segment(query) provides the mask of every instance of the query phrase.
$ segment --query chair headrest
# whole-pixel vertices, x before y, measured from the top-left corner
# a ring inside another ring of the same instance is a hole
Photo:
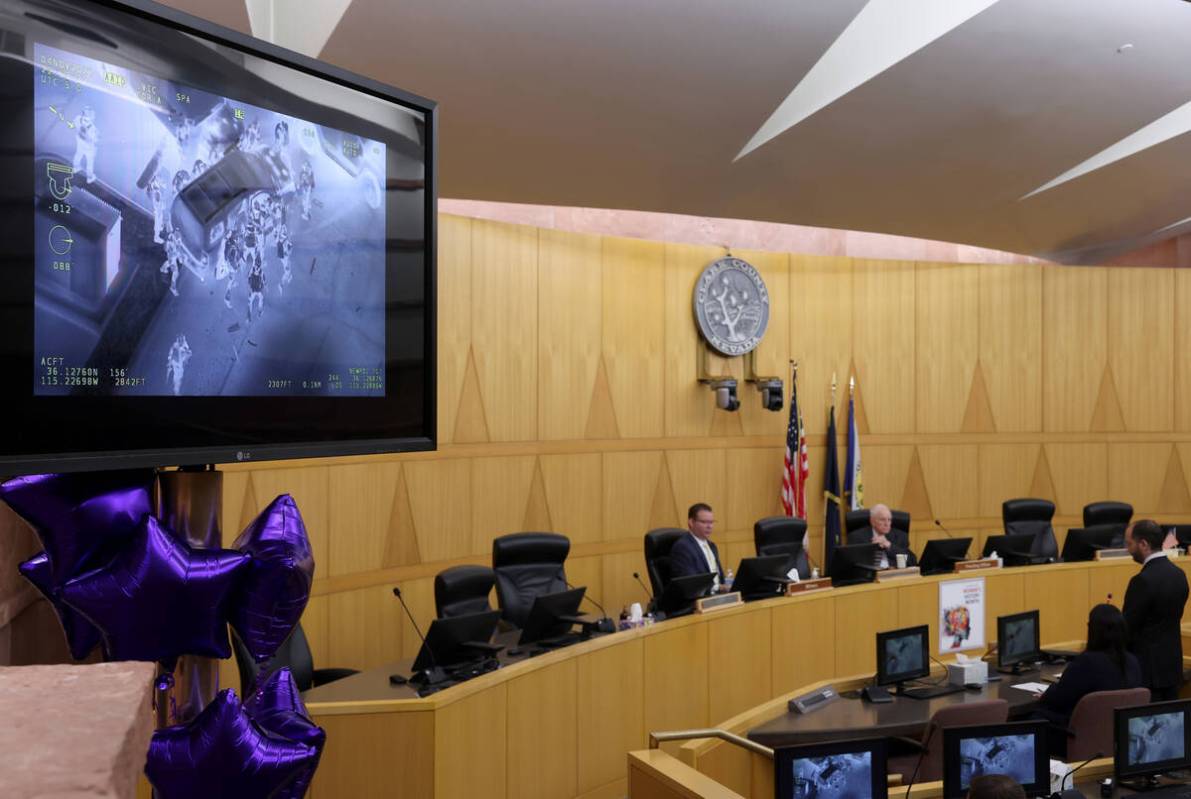
[[[461,565],[446,569],[436,575],[434,584],[435,598],[447,600],[464,596],[487,596],[495,584],[495,574],[490,567],[479,565]]]
[[[1103,524],[1128,524],[1133,514],[1133,506],[1128,503],[1113,501],[1103,501],[1087,504],[1083,510],[1083,522],[1085,527]]]
[[[1004,501],[1002,506],[1003,522],[1007,524],[1011,522],[1028,521],[1041,521],[1050,522],[1055,512],[1055,504],[1049,500],[1032,498],[1019,498]]]
[[[563,564],[570,550],[570,541],[566,536],[554,533],[542,532],[523,532],[501,536],[493,540],[493,569],[509,566],[549,563]]]
[[[898,510],[891,510],[892,522],[892,527],[903,531],[909,534],[911,520],[911,516],[909,512]]]
[[[845,515],[845,533],[849,533],[864,527],[869,526],[870,520],[870,510],[866,509],[861,509],[857,510],[850,510]]]
[[[647,561],[661,557],[666,557],[676,542],[689,531],[679,528],[656,528],[644,534],[644,556]]]
[[[757,549],[766,546],[791,543],[802,544],[807,528],[807,523],[805,519],[783,516],[772,516],[757,520],[754,525],[754,541]]]

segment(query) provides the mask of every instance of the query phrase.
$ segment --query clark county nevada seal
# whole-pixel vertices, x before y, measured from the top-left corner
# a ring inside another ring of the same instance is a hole
[[[699,330],[710,346],[723,355],[730,356],[744,355],[758,346],[767,329],[770,301],[768,291],[758,271],[750,264],[738,258],[729,256],[710,263],[699,276],[694,291],[694,311]]]

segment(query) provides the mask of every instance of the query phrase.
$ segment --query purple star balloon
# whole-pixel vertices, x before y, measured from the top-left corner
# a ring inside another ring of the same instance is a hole
[[[195,550],[177,539],[152,516],[147,516],[132,539],[108,564],[68,581],[62,588],[63,600],[93,623],[102,634],[106,652],[111,659],[159,661],[171,668],[177,657],[185,653],[226,659],[230,654],[226,625],[229,605],[249,564],[249,556],[230,550]]]
[[[145,771],[151,783],[164,799],[207,799],[214,797],[229,799],[287,796],[295,781],[317,764],[319,752],[314,746],[269,734],[248,716],[232,689],[223,690],[191,723],[158,730],[151,740]]]
[[[301,799],[308,788],[318,764],[326,738],[325,731],[313,723],[307,714],[289,668],[281,668],[268,675],[267,679],[260,683],[243,705],[248,716],[270,734],[313,747],[316,751],[316,757],[303,772],[277,795],[279,799]]]
[[[56,588],[91,564],[87,562],[94,556],[106,553],[129,538],[150,509],[150,491],[154,478],[153,470],[124,470],[106,472],[32,475],[14,478],[0,485],[0,497],[32,526],[42,542],[49,559],[53,584]]]
[[[252,564],[245,582],[242,596],[233,608],[230,621],[256,662],[262,663],[270,659],[290,634],[300,618],[309,598],[314,569],[314,562],[307,533],[295,502],[290,495],[284,494],[277,497],[244,531],[233,544],[235,548],[252,556]]]
[[[18,568],[22,575],[32,583],[52,605],[62,625],[72,657],[77,660],[82,660],[100,643],[101,637],[99,630],[80,614],[62,602],[59,589],[54,588],[48,554],[43,552],[20,564]]]

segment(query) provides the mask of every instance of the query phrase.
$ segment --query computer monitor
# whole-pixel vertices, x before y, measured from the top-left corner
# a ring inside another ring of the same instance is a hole
[[[1114,773],[1117,781],[1142,781],[1164,772],[1191,768],[1191,701],[1179,700],[1118,709],[1114,709]]]
[[[847,797],[851,799],[888,799],[886,771],[886,745],[883,739],[867,739],[779,748],[774,751],[774,769],[775,799],[810,799],[814,797]]]
[[[692,611],[695,600],[708,594],[711,590],[716,576],[714,572],[708,572],[671,578],[667,583],[661,595],[657,600],[657,608],[669,618],[684,615]]]
[[[519,639],[519,644],[524,644],[547,641],[567,634],[575,624],[580,622],[578,609],[585,593],[585,587],[579,587],[568,590],[536,596],[532,605],[525,625]]]
[[[763,556],[784,554],[788,559],[783,573],[788,574],[790,570],[798,569],[799,578],[804,579],[809,577],[809,568],[802,541],[788,541],[780,544],[771,544],[761,547],[757,554]]]
[[[925,677],[930,674],[929,645],[929,625],[923,625],[914,627],[878,633],[876,637],[877,685],[882,686],[896,684]]]
[[[875,566],[879,546],[876,544],[841,545],[834,549],[830,565],[830,576],[835,587],[873,581],[878,570]]]
[[[924,575],[941,574],[953,572],[955,563],[965,560],[972,540],[969,536],[964,538],[949,538],[928,540],[919,562],[920,573]]]
[[[1123,528],[1118,524],[1113,525],[1096,525],[1085,528],[1073,528],[1069,530],[1063,547],[1061,557],[1064,562],[1087,561],[1094,560],[1096,551],[1123,547]]]
[[[986,540],[983,550],[983,557],[989,557],[994,550],[1004,561],[1008,566],[1030,565],[1036,561],[1031,552],[1035,536],[1030,533],[989,536]]]
[[[414,673],[437,666],[446,669],[468,664],[494,655],[501,649],[489,643],[498,624],[500,612],[496,610],[435,619],[431,624],[413,665]]]
[[[1049,760],[1046,741],[1047,721],[1026,721],[1001,724],[948,727],[943,729],[943,795],[945,799],[965,799],[973,777],[989,774],[1007,775],[1017,781],[1029,797],[1048,796],[1050,792]]]
[[[997,617],[997,664],[999,669],[1020,673],[1024,664],[1037,662],[1041,657],[1039,611],[1032,610],[1026,612]]]
[[[787,579],[789,557],[785,554],[777,554],[754,557],[746,557],[740,561],[731,590],[739,592],[744,600],[748,601],[773,597],[782,594]]]

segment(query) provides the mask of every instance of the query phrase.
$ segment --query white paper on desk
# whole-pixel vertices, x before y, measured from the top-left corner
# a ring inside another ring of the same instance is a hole
[[[1011,685],[1011,687],[1033,693],[1041,693],[1047,690],[1049,686],[1043,683],[1035,682],[1028,682]]]

